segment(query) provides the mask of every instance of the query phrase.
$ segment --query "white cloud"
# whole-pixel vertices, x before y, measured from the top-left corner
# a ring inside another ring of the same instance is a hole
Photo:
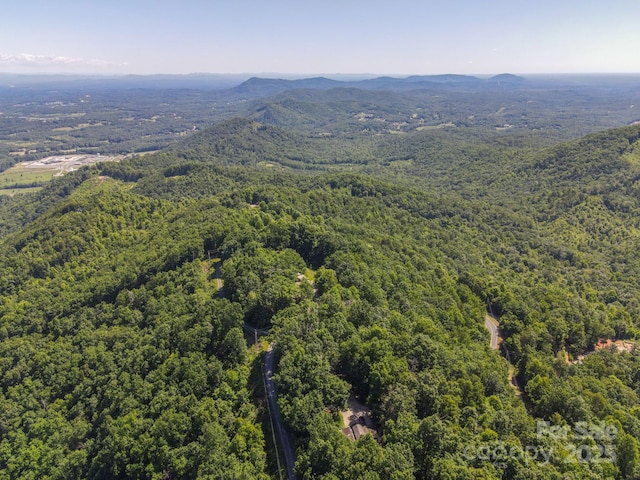
[[[29,72],[42,71],[51,72],[55,71],[64,72],[72,71],[76,72],[81,71],[95,71],[114,70],[127,65],[122,63],[118,63],[106,60],[75,57],[29,54],[25,53],[19,54],[6,54],[0,53],[0,69],[18,72]]]

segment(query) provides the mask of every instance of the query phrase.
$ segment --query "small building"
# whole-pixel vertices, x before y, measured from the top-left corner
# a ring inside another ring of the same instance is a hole
[[[344,425],[349,425],[340,431],[351,440],[354,441],[370,433],[374,439],[380,443],[381,438],[373,421],[370,409],[365,405],[360,403],[352,396],[348,401],[348,410],[340,412],[342,416]]]
[[[353,441],[355,441],[354,433],[353,432],[351,427],[346,427],[341,430],[344,435],[348,438]]]
[[[351,428],[353,431],[353,435],[356,440],[365,435],[369,433],[368,428],[358,423],[354,424]]]

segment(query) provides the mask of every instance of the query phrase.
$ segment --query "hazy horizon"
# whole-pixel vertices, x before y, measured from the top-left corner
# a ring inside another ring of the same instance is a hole
[[[358,80],[363,79],[371,79],[385,77],[402,79],[413,76],[440,76],[455,75],[481,78],[489,78],[500,75],[513,75],[525,78],[558,77],[640,77],[640,72],[549,72],[527,73],[510,72],[472,73],[440,72],[423,74],[417,73],[381,73],[335,72],[331,73],[321,72],[302,73],[290,72],[241,72],[237,73],[217,72],[200,72],[178,73],[165,72],[145,73],[111,73],[89,72],[48,72],[44,71],[38,72],[14,72],[0,70],[0,76],[35,77],[55,77],[110,78],[143,77],[190,77],[207,76],[245,78],[279,79],[286,80],[321,78]]]
[[[522,75],[557,74],[640,73],[640,58],[634,51],[640,40],[636,19],[640,17],[640,2],[633,0],[587,4],[579,0],[530,2],[498,0],[487,5],[467,0],[446,2],[403,0],[392,2],[354,0],[347,3],[330,0],[320,3],[301,3],[288,0],[265,2],[250,0],[240,3],[194,0],[120,1],[95,3],[72,0],[53,2],[34,0],[30,2],[12,2],[5,6],[0,23],[0,72],[23,74],[187,74],[202,72],[243,75],[252,72],[310,77],[321,72],[345,73],[376,72],[371,75],[494,74],[508,72]]]

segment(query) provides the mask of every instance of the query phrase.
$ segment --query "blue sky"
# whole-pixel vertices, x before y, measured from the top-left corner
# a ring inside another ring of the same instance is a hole
[[[275,73],[323,74],[338,73],[410,74],[576,73],[623,72],[640,73],[640,0],[495,0],[422,0],[329,0],[315,1],[265,0],[183,0],[179,1],[157,0],[12,0],[3,5],[0,17],[0,72],[119,73]]]

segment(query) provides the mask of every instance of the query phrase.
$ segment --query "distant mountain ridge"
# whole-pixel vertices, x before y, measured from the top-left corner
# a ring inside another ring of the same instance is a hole
[[[228,90],[228,93],[240,95],[247,97],[257,97],[273,95],[292,89],[311,89],[356,88],[370,90],[408,91],[412,90],[435,88],[493,88],[497,86],[520,85],[526,82],[525,78],[510,74],[502,74],[486,79],[467,75],[444,74],[440,75],[414,75],[406,77],[398,77],[384,76],[368,79],[352,81],[334,80],[324,77],[316,77],[292,80],[256,77],[252,77],[239,85]]]
[[[487,80],[488,82],[497,83],[521,84],[526,82],[525,78],[515,75],[506,73],[504,74],[495,75]]]

